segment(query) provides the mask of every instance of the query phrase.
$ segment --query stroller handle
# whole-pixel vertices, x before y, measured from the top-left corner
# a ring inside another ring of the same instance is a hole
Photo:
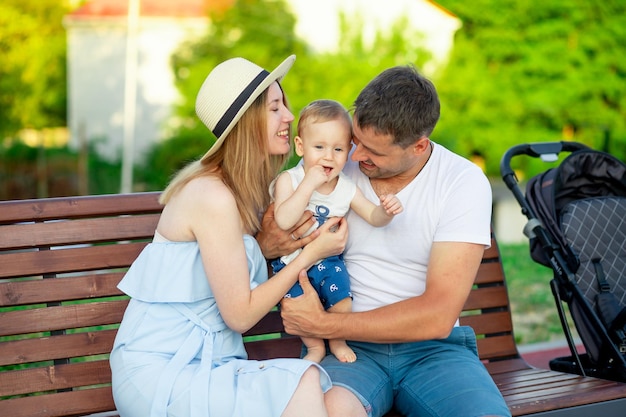
[[[514,171],[511,167],[511,161],[513,157],[520,155],[526,155],[537,158],[546,155],[557,155],[562,152],[574,152],[579,150],[588,149],[588,147],[580,143],[576,142],[560,141],[562,142],[542,142],[517,145],[507,150],[501,159],[500,168],[501,175],[504,181],[509,188],[517,182]]]

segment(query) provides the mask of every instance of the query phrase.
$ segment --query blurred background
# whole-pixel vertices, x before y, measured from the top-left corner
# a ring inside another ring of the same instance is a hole
[[[573,140],[610,152],[622,160],[626,155],[626,2],[621,0],[595,1],[576,0],[512,1],[508,0],[444,1],[408,0],[178,0],[2,0],[0,8],[0,199],[111,193],[162,189],[174,171],[203,153],[213,140],[210,133],[193,115],[194,96],[208,71],[222,60],[240,55],[271,69],[289,54],[296,53],[298,62],[283,83],[295,115],[308,101],[322,97],[336,99],[349,108],[359,91],[372,77],[389,66],[412,63],[435,82],[441,96],[443,114],[432,139],[479,163],[494,181],[499,180],[499,161],[505,149],[522,142]],[[544,168],[522,160],[518,170],[522,179]]]
[[[519,143],[572,140],[626,159],[626,2],[622,0],[473,0],[385,0],[1,0],[0,5],[0,200],[161,190],[180,167],[203,154],[214,139],[194,115],[195,96],[207,73],[221,61],[240,55],[271,69],[292,53],[298,59],[283,84],[295,115],[309,101],[319,98],[336,99],[349,108],[361,88],[380,71],[394,65],[414,64],[437,85],[442,104],[441,120],[431,138],[480,165],[492,181],[494,192],[494,227],[513,263],[509,277],[532,267],[517,264],[528,258],[515,244],[526,241],[521,232],[525,218],[500,178],[499,162],[505,150]],[[537,315],[537,303],[551,303],[544,271],[533,270],[522,277],[529,314],[520,316],[516,330],[530,317],[533,327],[548,327],[546,315]],[[547,168],[529,157],[514,166],[521,181]],[[551,339],[530,329],[522,342]],[[529,274],[537,281],[538,294],[528,285]]]
[[[623,160],[626,155],[626,2],[570,0],[518,1],[496,0],[459,1],[391,0],[383,2],[372,0],[178,0],[3,0],[0,4],[0,199],[161,190],[175,170],[203,153],[212,141],[211,133],[194,117],[193,104],[199,86],[212,67],[231,56],[243,56],[271,69],[289,54],[296,53],[298,62],[283,83],[295,114],[309,101],[321,97],[336,99],[349,108],[359,91],[375,75],[389,66],[413,63],[437,84],[442,103],[442,117],[432,139],[479,163],[497,182],[499,161],[505,149],[522,142],[573,140],[610,152]],[[521,179],[542,168],[529,163],[518,167]]]
[[[203,154],[213,141],[212,135],[194,116],[195,95],[208,72],[221,61],[240,55],[271,69],[293,52],[298,61],[283,83],[295,115],[313,98],[333,98],[349,108],[361,88],[384,68],[412,63],[435,82],[441,97],[442,115],[432,139],[478,163],[491,179],[494,189],[494,222],[501,241],[520,241],[522,216],[510,216],[519,210],[500,180],[499,164],[502,154],[513,145],[528,142],[572,140],[626,158],[626,1],[614,0],[599,2],[580,0],[509,1],[344,0],[90,0],[3,0],[0,4],[0,200],[91,194],[160,190],[181,166]],[[521,181],[546,168],[539,160],[519,158],[514,167]]]

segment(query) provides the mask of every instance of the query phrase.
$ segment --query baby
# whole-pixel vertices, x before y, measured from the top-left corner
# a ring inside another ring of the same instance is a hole
[[[272,183],[270,190],[275,203],[275,221],[281,229],[288,230],[296,224],[305,210],[312,210],[318,223],[304,235],[309,234],[331,217],[344,217],[350,208],[374,227],[386,226],[403,208],[398,198],[392,194],[380,196],[381,205],[376,205],[366,198],[358,188],[342,171],[348,159],[352,140],[352,128],[350,115],[340,103],[332,100],[315,100],[305,107],[300,114],[297,135],[294,139],[295,151],[302,159],[300,164],[280,174]],[[342,255],[321,260],[307,271],[310,280],[325,308],[333,312],[350,312],[352,307],[352,298],[349,281]],[[341,362],[354,362],[357,356],[344,340],[329,340],[329,349]],[[305,358],[319,363],[325,355],[326,351],[323,339],[302,338],[307,350]],[[273,273],[277,272],[298,255],[298,251],[272,261]],[[296,283],[285,297],[296,297],[303,293],[300,283]]]

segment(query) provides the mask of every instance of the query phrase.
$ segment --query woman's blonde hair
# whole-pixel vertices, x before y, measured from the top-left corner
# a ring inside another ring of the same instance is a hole
[[[269,186],[272,180],[282,169],[290,155],[270,155],[268,148],[266,102],[269,90],[265,90],[253,103],[233,128],[218,151],[211,155],[203,161],[197,160],[191,163],[178,172],[163,192],[160,198],[160,203],[165,204],[191,180],[202,176],[213,175],[220,177],[225,184],[231,191],[236,201],[240,216],[245,229],[253,234],[259,231],[261,223],[260,219],[262,214],[270,203]],[[288,105],[283,94],[283,104]]]

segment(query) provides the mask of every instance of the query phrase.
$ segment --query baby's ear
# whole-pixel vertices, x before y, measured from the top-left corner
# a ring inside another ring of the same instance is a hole
[[[295,151],[298,156],[302,157],[304,152],[303,151],[303,141],[301,137],[299,136],[295,136],[294,139],[294,143]]]

